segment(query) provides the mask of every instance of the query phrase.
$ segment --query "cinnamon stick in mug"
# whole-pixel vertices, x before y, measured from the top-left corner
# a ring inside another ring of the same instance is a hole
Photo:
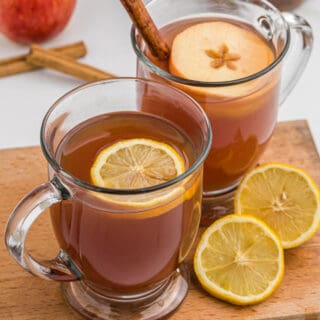
[[[28,62],[37,66],[45,67],[53,69],[76,77],[88,81],[92,81],[101,80],[109,78],[114,77],[114,75],[86,64],[77,61],[61,53],[47,50],[37,45],[32,45],[30,51],[29,55],[27,57]]]
[[[138,29],[152,54],[159,59],[164,60],[168,58],[170,54],[170,50],[166,42],[163,38],[160,32],[154,23],[145,6],[141,0],[121,0],[121,2],[127,11],[134,25]]]
[[[3,77],[30,71],[35,70],[42,67],[27,62],[27,54],[21,55],[9,58],[0,59],[0,77]],[[86,55],[87,51],[85,44],[81,41],[63,46],[50,49],[51,50],[61,53],[69,57],[74,59],[82,57]]]

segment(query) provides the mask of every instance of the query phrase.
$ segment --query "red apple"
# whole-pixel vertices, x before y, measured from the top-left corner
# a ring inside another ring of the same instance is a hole
[[[62,31],[67,24],[71,16],[75,6],[76,0],[0,0],[0,32],[2,33],[12,40],[21,43],[28,43],[41,42],[53,37]]]

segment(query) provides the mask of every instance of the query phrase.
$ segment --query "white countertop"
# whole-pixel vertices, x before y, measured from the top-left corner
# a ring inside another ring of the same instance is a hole
[[[119,0],[78,0],[76,10],[68,27],[55,39],[44,44],[47,48],[84,40],[88,48],[88,54],[82,61],[120,76],[134,76],[136,59],[130,44],[129,33],[131,23]],[[57,98],[84,82],[50,70],[42,70],[8,77],[0,79],[0,148],[8,148],[35,145],[39,145],[39,132],[42,119],[47,110]],[[306,0],[305,4],[295,11],[307,19],[313,28],[315,38],[314,49],[306,70],[296,87],[281,108],[279,114],[279,121],[298,119],[307,119],[314,137],[318,150],[320,150],[320,86],[320,0]],[[0,58],[26,53],[27,47],[15,44],[0,34]]]

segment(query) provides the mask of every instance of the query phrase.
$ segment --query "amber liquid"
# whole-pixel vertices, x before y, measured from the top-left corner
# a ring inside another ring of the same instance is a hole
[[[138,294],[150,290],[167,279],[179,265],[182,255],[186,254],[192,243],[191,233],[195,234],[199,223],[199,206],[201,194],[201,170],[198,170],[188,181],[184,181],[182,192],[176,196],[169,196],[154,207],[136,207],[122,203],[125,198],[117,198],[117,202],[109,201],[113,195],[95,194],[84,189],[74,190],[72,198],[53,207],[51,214],[54,230],[60,245],[70,256],[83,273],[85,283],[95,290],[107,295],[123,295]],[[194,162],[193,147],[187,137],[168,122],[159,118],[136,112],[120,112],[108,114],[91,119],[79,125],[66,135],[57,150],[57,158],[63,168],[77,178],[90,183],[90,169],[99,151],[107,146],[120,140],[134,138],[146,138],[164,142],[170,145],[180,153],[188,167]],[[157,194],[153,194],[152,198],[156,198]],[[174,190],[175,186],[167,191]]]
[[[278,105],[279,73],[279,69],[275,68],[257,80],[252,81],[252,87],[256,87],[250,94],[245,90],[243,95],[229,97],[207,93],[203,87],[200,92],[197,87],[183,86],[175,82],[166,80],[171,84],[179,87],[200,103],[208,116],[213,129],[213,141],[210,153],[204,164],[204,190],[208,195],[225,191],[237,184],[246,171],[256,165],[267,144],[271,137],[276,121]],[[188,27],[197,23],[218,20],[211,18],[192,18],[175,22],[166,26],[160,30],[170,46],[177,34]],[[156,75],[142,63],[138,61],[137,73],[138,77],[151,78],[163,82],[165,79]],[[149,59],[165,71],[170,72],[168,62],[155,59],[148,51],[144,50]],[[253,28],[246,24],[225,20],[232,23],[260,36]],[[273,43],[264,42],[274,53]],[[230,87],[230,89],[234,88],[241,93],[241,85]]]

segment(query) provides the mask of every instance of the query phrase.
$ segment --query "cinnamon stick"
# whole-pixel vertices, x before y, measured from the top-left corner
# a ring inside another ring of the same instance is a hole
[[[81,63],[61,53],[44,49],[37,45],[32,45],[30,51],[29,55],[27,57],[27,61],[37,66],[46,67],[74,76],[87,81],[92,81],[106,79],[115,76],[111,74],[83,63]]]
[[[27,62],[27,55],[21,55],[13,57],[0,60],[0,77],[3,77],[11,75],[30,71],[35,70],[42,67]],[[63,46],[50,49],[57,52],[62,53],[67,56],[74,59],[82,57],[86,55],[87,51],[86,47],[84,42],[80,41],[75,43]]]
[[[139,31],[148,46],[149,49],[154,56],[162,60],[164,60],[168,58],[170,54],[170,50],[166,42],[163,38],[160,32],[157,28],[149,14],[145,6],[141,0],[121,0],[122,5],[124,6],[132,20],[135,26]]]

